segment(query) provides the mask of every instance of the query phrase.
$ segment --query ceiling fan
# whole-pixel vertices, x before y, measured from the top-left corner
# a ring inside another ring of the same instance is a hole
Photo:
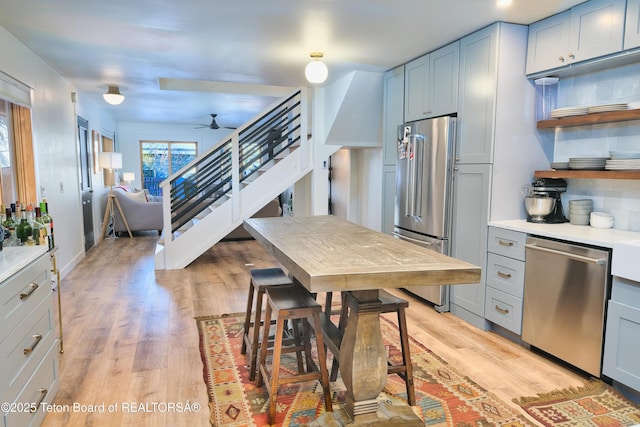
[[[217,114],[210,114],[210,115],[212,119],[210,124],[198,124],[200,125],[194,129],[196,129],[207,128],[215,130],[220,128],[216,121]],[[237,129],[234,127],[226,127],[226,126],[223,128],[230,129]]]

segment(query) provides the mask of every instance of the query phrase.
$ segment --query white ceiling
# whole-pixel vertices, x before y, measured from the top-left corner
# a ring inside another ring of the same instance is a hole
[[[308,85],[302,73],[312,51],[324,51],[330,82],[353,70],[384,71],[435,49],[496,21],[528,24],[569,8],[583,0],[515,0],[509,9],[497,9],[494,0],[227,0],[176,0],[0,0],[0,24],[77,87],[79,97],[89,97],[99,102],[108,85],[118,85],[127,99],[121,105],[107,107],[118,121],[209,124],[209,113],[217,113],[220,126],[238,126],[275,99],[259,95],[276,86],[296,87]],[[178,79],[166,81],[181,90],[161,90],[160,79]]]

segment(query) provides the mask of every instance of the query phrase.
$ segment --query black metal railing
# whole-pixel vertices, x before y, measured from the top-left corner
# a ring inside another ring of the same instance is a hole
[[[301,140],[302,118],[302,92],[297,90],[294,94],[278,103],[266,113],[260,116],[247,126],[242,128],[220,143],[213,149],[196,159],[171,178],[169,182],[171,214],[171,232],[175,232],[222,198],[226,198],[233,190],[233,144],[237,136],[238,150],[238,182],[249,182],[252,175],[272,162],[282,153]]]

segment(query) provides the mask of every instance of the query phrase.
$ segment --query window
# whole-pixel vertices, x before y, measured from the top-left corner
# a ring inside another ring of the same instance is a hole
[[[197,157],[197,142],[180,142],[158,141],[140,141],[141,147],[141,168],[142,186],[149,191],[150,195],[161,196],[160,183],[192,161]]]
[[[12,146],[9,129],[9,103],[0,98],[0,202],[7,205],[16,200],[15,182],[14,175]]]

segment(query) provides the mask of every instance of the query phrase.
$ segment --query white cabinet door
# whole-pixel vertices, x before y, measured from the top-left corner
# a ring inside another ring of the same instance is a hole
[[[569,56],[573,63],[621,51],[623,44],[624,23],[625,17],[626,0],[592,0],[581,4],[571,9],[571,29],[569,45],[570,49]]]
[[[492,163],[492,157],[497,78],[497,57],[498,25],[493,25],[464,38],[460,42],[460,63],[458,113],[458,127],[456,151],[456,162],[461,163]]]
[[[481,328],[484,316],[487,245],[490,185],[492,165],[488,164],[457,165],[454,175],[454,199],[451,244],[453,257],[473,264],[482,267],[482,275],[480,284],[452,285],[450,292],[451,309],[452,313]],[[476,316],[467,316],[457,308],[461,308]]]
[[[394,226],[395,204],[396,180],[396,171],[394,166],[383,166],[382,201],[381,231],[386,234],[392,234]]]
[[[428,112],[429,116],[435,117],[450,114],[457,112],[458,100],[459,53],[460,45],[457,41],[430,54],[429,91],[429,107]]]
[[[529,26],[529,31],[527,52],[526,73],[530,74],[563,66],[568,64],[570,15],[570,10],[564,12],[534,23]]]
[[[383,128],[383,161],[384,165],[395,165],[397,156],[397,128],[404,123],[403,108],[404,110],[404,66],[400,66],[385,73],[384,77]]]
[[[640,0],[627,0],[627,5],[625,25],[624,46],[624,50],[635,48],[640,46]]]
[[[429,76],[429,55],[425,55],[406,64],[405,67],[405,81],[404,114],[406,122],[427,118],[429,114],[428,109],[428,100],[429,96],[428,92]]]

